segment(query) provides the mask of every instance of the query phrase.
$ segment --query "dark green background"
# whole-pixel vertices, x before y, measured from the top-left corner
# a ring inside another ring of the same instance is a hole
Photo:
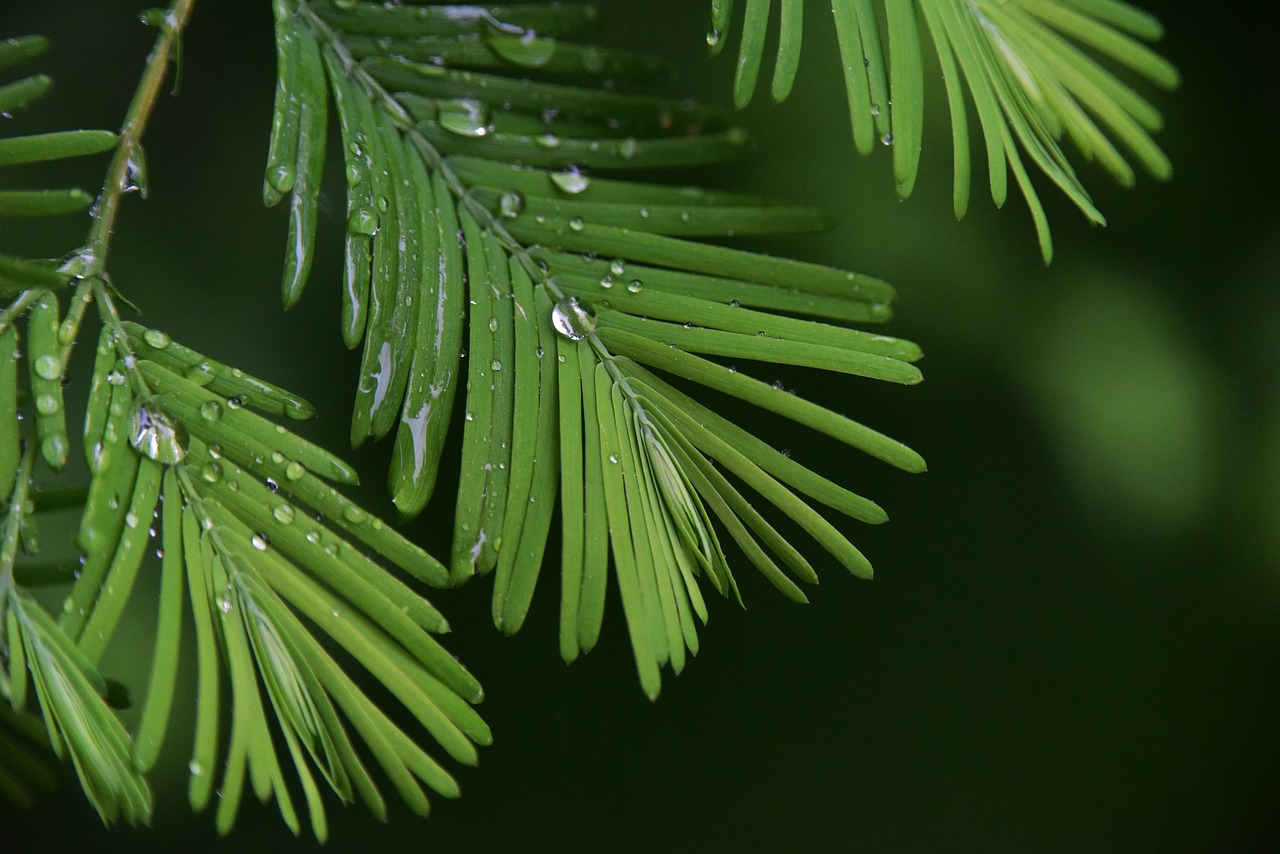
[[[1265,22],[1238,23],[1200,3],[1156,5],[1170,32],[1162,47],[1186,78],[1177,94],[1150,93],[1169,120],[1160,140],[1175,162],[1175,180],[1121,192],[1088,164],[1081,169],[1111,227],[1096,231],[1045,187],[1059,252],[1046,270],[1020,198],[996,213],[978,184],[969,216],[957,225],[950,212],[950,153],[941,86],[931,88],[920,189],[908,203],[894,199],[887,150],[860,159],[849,139],[829,14],[814,1],[798,89],[786,105],[753,104],[741,117],[760,142],[752,159],[697,178],[831,207],[843,223],[829,235],[774,241],[763,248],[881,275],[901,291],[892,332],[923,344],[927,382],[911,390],[804,373],[780,374],[791,387],[905,440],[929,459],[929,474],[907,477],[785,425],[760,424],[765,435],[890,510],[890,525],[851,533],[877,565],[877,580],[860,584],[818,558],[823,583],[806,608],[789,605],[744,569],[747,612],[716,601],[700,655],[651,705],[638,688],[615,601],[598,651],[568,669],[557,659],[553,590],[544,584],[525,632],[504,640],[489,625],[486,581],[433,597],[456,626],[449,645],[488,686],[484,712],[497,737],[478,769],[458,770],[465,794],[421,821],[394,806],[390,825],[372,823],[361,808],[331,810],[331,850],[724,850],[737,849],[1253,851],[1280,847],[1280,216],[1272,117],[1279,88]],[[163,100],[147,137],[152,193],[125,206],[108,269],[150,322],[188,344],[309,396],[324,414],[308,434],[341,451],[357,365],[337,336],[341,186],[327,188],[325,245],[304,304],[284,315],[277,296],[285,212],[261,208],[260,187],[273,82],[269,3],[199,3],[186,39],[180,98]],[[118,124],[152,38],[130,3],[5,1],[0,33],[47,32],[56,50],[40,64],[59,81],[51,102],[5,125],[4,133]],[[218,843],[210,816],[191,817],[183,799],[190,719],[179,719],[156,785],[159,809],[154,830],[103,830],[71,780],[32,814],[0,807],[0,845],[10,850],[81,850],[103,846],[160,851],[297,847],[270,806],[246,805],[231,840]],[[680,90],[724,102],[734,60],[704,58],[705,2],[613,4],[604,40],[670,56]],[[40,232],[5,222],[0,248],[23,255],[62,254],[83,239],[83,220]],[[135,685],[145,682],[150,627],[144,606],[130,613],[139,628],[110,651],[107,668]],[[385,443],[352,454],[370,484],[363,497],[384,508]],[[411,531],[439,554],[449,531],[447,502],[437,502]],[[83,186],[97,187],[104,160],[76,164]]]

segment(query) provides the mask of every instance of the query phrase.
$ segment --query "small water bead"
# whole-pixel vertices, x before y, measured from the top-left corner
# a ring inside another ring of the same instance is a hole
[[[872,103],[870,106],[870,114],[873,116],[878,116],[880,113],[880,108],[878,104]]]
[[[599,281],[600,287],[604,289],[611,289],[614,285],[614,280],[611,275],[607,275]]]
[[[590,184],[590,179],[574,167],[570,168],[562,172],[551,172],[550,177],[551,181],[563,192],[573,195],[579,194],[587,190]]]
[[[203,767],[200,763],[193,760],[194,761],[189,762],[188,767],[189,772],[192,776],[197,777],[201,776],[205,773]],[[334,4],[340,6],[341,0]]]
[[[122,372],[113,369],[108,373],[106,378],[108,383],[114,386],[120,386],[125,383],[126,379]]]
[[[280,465],[284,464],[286,458],[283,453],[277,451],[272,453],[271,458],[272,463],[276,465]]]
[[[587,301],[574,296],[568,296],[557,302],[552,311],[552,325],[561,336],[574,341],[581,340],[594,332],[598,324],[594,307]]]
[[[500,211],[503,216],[509,218],[513,218],[519,215],[524,208],[525,202],[523,197],[518,193],[507,191],[501,195],[499,203]]]
[[[491,333],[496,333],[499,327],[499,323],[497,318],[491,318],[488,325],[489,329]]]
[[[251,538],[251,543],[254,548],[260,551],[265,551],[270,548],[270,539],[264,534],[259,532],[254,534]]]
[[[156,349],[165,349],[170,345],[171,341],[170,336],[160,330],[152,329],[146,329],[143,334],[144,341],[150,346]]]
[[[501,371],[503,366],[501,361],[496,359],[491,362],[491,369],[496,372]]]
[[[222,468],[218,462],[211,462],[202,468],[201,473],[202,478],[207,482],[212,483],[216,483],[222,479]]]
[[[441,100],[438,106],[438,120],[441,127],[460,136],[475,138],[487,136],[492,130],[487,106],[483,102],[472,99]]]
[[[740,300],[735,298],[730,300],[729,305],[731,307],[738,307],[741,305]]]
[[[637,278],[630,281],[627,286],[627,292],[634,294],[640,293],[643,289],[643,281]]]
[[[624,159],[633,159],[639,152],[639,143],[633,136],[623,140],[618,144],[617,151],[618,155]]]
[[[268,490],[274,493],[279,490],[279,485],[277,481],[269,477],[264,479],[264,483]]]
[[[550,149],[557,148],[560,144],[560,139],[555,133],[546,133],[534,137],[535,143],[541,147]]]
[[[714,48],[719,45],[723,37],[722,31],[717,28],[710,28],[706,35],[706,43],[709,48]]]
[[[36,375],[46,380],[57,380],[62,374],[62,365],[61,360],[54,356],[46,354],[38,357],[32,362],[32,367]]]
[[[217,421],[222,417],[223,411],[223,407],[221,403],[217,401],[208,401],[200,406],[200,415],[207,421],[213,422]]]
[[[233,603],[229,597],[224,596],[217,599],[217,605],[223,613],[230,613],[233,607]]]
[[[293,507],[288,504],[280,504],[273,509],[273,516],[280,522],[284,524],[291,524],[295,517],[295,512]]]
[[[301,478],[306,472],[305,466],[293,460],[286,466],[285,473],[286,478],[291,481],[295,481]]]
[[[187,455],[188,438],[186,429],[163,412],[156,410],[145,404],[140,404],[135,410],[131,420],[129,438],[130,445],[138,452],[159,463],[169,465],[180,463]]]
[[[37,412],[41,415],[54,415],[62,408],[60,400],[55,395],[39,395],[35,401],[35,405]]]
[[[348,522],[354,524],[359,524],[365,522],[368,518],[367,513],[354,505],[347,505],[343,510],[342,514],[344,519]]]
[[[626,268],[624,261],[621,259],[614,259],[610,264],[610,271],[613,276],[621,276],[625,274]]]
[[[894,137],[892,133],[887,133],[882,136],[880,141],[883,145],[888,146],[893,145]]]
[[[244,404],[240,396],[232,396],[226,399],[226,404],[229,409],[236,410],[240,409]]]
[[[610,454],[608,459],[611,464],[618,464],[619,460],[618,456],[614,454]]]
[[[348,217],[346,226],[348,234],[356,235],[374,236],[380,228],[380,215],[374,210],[364,206],[353,209]]]
[[[575,232],[580,232],[584,230],[585,226],[585,222],[582,217],[574,217],[569,220],[568,224],[570,229]]]

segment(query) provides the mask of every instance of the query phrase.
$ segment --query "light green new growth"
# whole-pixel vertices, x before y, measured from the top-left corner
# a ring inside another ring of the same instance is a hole
[[[900,199],[910,196],[917,176],[922,142],[925,65],[923,32],[933,42],[950,109],[954,155],[954,210],[958,219],[967,211],[971,179],[970,131],[966,101],[972,101],[984,140],[992,198],[998,208],[1007,200],[1007,174],[1011,170],[1031,212],[1045,262],[1052,260],[1052,242],[1045,214],[1023,160],[1024,155],[1096,225],[1106,224],[1061,148],[1065,135],[1086,160],[1096,160],[1118,183],[1129,188],[1136,182],[1130,156],[1155,178],[1166,181],[1172,174],[1172,165],[1150,136],[1164,124],[1157,109],[1108,67],[1115,64],[1166,90],[1179,83],[1178,71],[1144,43],[1160,40],[1164,32],[1156,18],[1120,0],[885,0],[880,13],[874,0],[831,0],[843,68],[855,147],[865,156],[877,141],[892,146],[895,182]],[[764,50],[772,0],[746,0],[734,90],[735,104],[741,109],[751,100]],[[779,101],[789,92],[801,46],[800,0],[781,0],[778,48],[772,94]],[[733,0],[712,0],[708,45],[712,55],[721,51],[732,22]]]

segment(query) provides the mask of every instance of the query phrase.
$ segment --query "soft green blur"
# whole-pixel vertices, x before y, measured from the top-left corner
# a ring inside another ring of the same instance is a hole
[[[814,554],[823,583],[803,609],[785,602],[747,568],[740,573],[749,611],[715,601],[699,658],[650,705],[638,689],[617,603],[612,600],[600,649],[569,669],[558,660],[552,564],[525,631],[505,640],[490,625],[487,581],[433,597],[455,626],[448,644],[487,685],[484,712],[497,737],[478,769],[457,770],[465,795],[421,822],[393,804],[389,826],[332,803],[330,850],[1049,850],[1258,851],[1280,846],[1280,227],[1278,159],[1262,128],[1280,82],[1256,35],[1192,2],[1155,6],[1171,33],[1163,48],[1185,75],[1179,93],[1150,93],[1169,121],[1159,140],[1175,161],[1174,181],[1118,191],[1096,167],[1080,167],[1111,226],[1097,231],[1044,186],[1058,257],[1046,270],[1020,197],[996,213],[979,183],[964,222],[951,216],[949,132],[940,85],[930,88],[923,169],[913,199],[896,201],[887,151],[859,159],[849,139],[833,35],[823,3],[812,2],[798,87],[788,103],[774,107],[763,90],[741,118],[760,140],[754,158],[698,178],[830,207],[843,222],[832,234],[775,241],[763,247],[883,276],[901,293],[891,330],[924,346],[926,383],[910,389],[783,371],[788,386],[908,442],[930,460],[929,474],[905,476],[793,427],[763,425],[766,436],[890,510],[891,524],[852,533],[877,566],[877,580],[860,584]],[[162,101],[149,136],[151,196],[124,206],[109,268],[116,284],[174,338],[308,396],[323,413],[308,434],[343,450],[356,365],[338,337],[339,246],[330,238],[301,307],[285,315],[278,302],[285,212],[261,208],[260,189],[273,80],[269,3],[200,3],[187,36],[179,97]],[[55,53],[40,64],[58,81],[51,102],[12,122],[4,132],[118,124],[151,39],[131,3],[8,1],[0,12],[0,36],[40,30],[55,38]],[[184,793],[193,686],[188,678],[159,775],[156,828],[105,832],[72,781],[30,815],[0,805],[0,849],[265,850],[295,844],[270,805],[247,804],[232,839],[218,843],[209,816],[190,816]],[[682,90],[727,103],[736,42],[714,63],[704,57],[705,0],[613,4],[606,40],[671,55]],[[144,600],[108,656],[109,675],[143,689],[152,627]],[[28,227],[4,223],[0,249],[57,254],[73,246],[86,223],[73,222],[31,246]],[[350,455],[366,475],[365,500],[385,510],[386,443]],[[410,530],[439,555],[447,543],[449,502],[438,500]],[[329,183],[327,234],[337,235],[343,203],[338,181]],[[99,182],[104,160],[76,165],[86,187]]]

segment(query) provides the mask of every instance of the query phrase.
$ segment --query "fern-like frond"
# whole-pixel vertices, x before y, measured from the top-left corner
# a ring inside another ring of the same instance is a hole
[[[971,167],[968,101],[972,101],[984,140],[992,198],[998,207],[1004,204],[1010,170],[1029,206],[1046,263],[1052,258],[1052,242],[1046,218],[1023,158],[1027,158],[1095,224],[1105,223],[1061,148],[1065,135],[1086,160],[1096,160],[1117,182],[1127,187],[1136,183],[1131,158],[1158,180],[1171,177],[1171,163],[1150,136],[1163,125],[1158,110],[1111,69],[1117,65],[1166,90],[1177,86],[1179,77],[1173,66],[1146,45],[1164,34],[1155,17],[1117,0],[891,0],[879,12],[872,0],[832,0],[855,144],[860,153],[869,154],[877,140],[893,147],[894,176],[901,199],[911,194],[919,167],[924,97],[924,32],[933,42],[949,102],[954,152],[954,210],[962,218],[968,207]],[[771,0],[747,0],[733,94],[739,107],[747,105],[755,88],[771,12]],[[772,94],[780,101],[788,93],[800,47],[800,0],[781,0],[779,47]],[[708,45],[717,53],[732,22],[733,0],[713,0]]]
[[[322,787],[385,816],[386,804],[365,762],[371,756],[414,812],[428,812],[426,788],[452,798],[459,790],[450,774],[364,690],[349,664],[352,660],[389,691],[452,758],[471,765],[492,736],[471,706],[483,697],[479,684],[433,637],[449,628],[440,613],[396,572],[436,587],[448,583],[447,569],[334,488],[358,480],[348,464],[265,417],[308,419],[315,411],[304,399],[176,343],[165,333],[122,320],[104,262],[119,199],[146,184],[141,132],[164,78],[191,0],[176,0],[167,12],[143,16],[160,31],[121,134],[83,130],[0,140],[0,165],[35,163],[115,148],[86,244],[61,263],[0,257],[0,294],[10,299],[0,313],[0,563],[0,693],[10,706],[0,729],[0,787],[20,799],[47,782],[35,754],[8,731],[21,732],[25,707],[39,712],[51,750],[74,764],[86,793],[105,821],[148,822],[152,797],[143,776],[157,760],[171,717],[186,611],[193,619],[199,685],[189,800],[198,809],[210,805],[217,785],[216,824],[223,833],[231,828],[247,784],[261,800],[274,797],[287,824],[299,833],[304,811],[294,802],[300,789],[313,834],[327,835]],[[151,550],[159,557],[160,589],[151,675],[136,734],[127,733],[107,701],[109,685],[97,668],[116,635]],[[103,320],[87,397],[82,451],[91,479],[87,489],[39,489],[35,484],[64,471],[71,449],[65,414],[66,367],[91,304]],[[41,512],[77,507],[80,561],[42,554],[36,525]],[[0,215],[43,215],[81,210],[90,198],[79,191],[0,193]],[[48,581],[71,584],[58,620],[47,614],[25,586]],[[0,90],[0,105],[17,108],[42,93],[48,82],[35,76]],[[40,53],[44,40],[31,38],[0,43],[0,65]],[[228,743],[220,745],[224,696],[231,711]]]
[[[116,630],[159,519],[162,582],[152,676],[132,759],[140,769],[150,769],[164,740],[180,649],[183,598],[190,599],[199,665],[197,718],[190,799],[201,810],[219,785],[216,824],[224,832],[231,828],[247,778],[259,799],[275,796],[284,819],[296,833],[301,828],[272,732],[283,737],[318,839],[327,831],[316,774],[346,802],[359,796],[380,817],[386,806],[347,731],[352,727],[413,809],[427,812],[421,783],[448,797],[458,793],[453,779],[373,703],[319,638],[325,634],[393,693],[455,760],[475,763],[475,743],[489,743],[489,730],[468,705],[482,699],[479,685],[430,635],[448,628],[438,611],[370,557],[369,553],[425,583],[443,584],[445,568],[324,482],[354,483],[356,473],[340,460],[250,410],[308,418],[311,405],[288,392],[193,352],[158,331],[123,322],[103,329],[94,370],[85,430],[86,462],[93,474],[77,540],[88,556],[67,599],[60,627],[91,663],[98,661]],[[218,745],[220,693],[231,695],[231,740],[222,752]],[[225,751],[225,770],[219,780],[215,772]]]
[[[907,384],[920,381],[915,344],[844,327],[845,323],[887,321],[893,289],[871,277],[694,240],[823,228],[830,223],[822,213],[731,193],[674,187],[631,177],[640,171],[719,161],[746,151],[749,137],[722,113],[648,90],[659,69],[650,60],[565,41],[595,21],[594,9],[564,5],[408,6],[279,0],[276,7],[279,80],[264,195],[268,204],[290,199],[290,233],[283,289],[286,305],[298,299],[312,256],[329,93],[341,131],[348,196],[343,331],[348,346],[364,345],[352,427],[353,442],[395,434],[389,489],[404,517],[421,513],[435,486],[440,454],[460,389],[464,389],[461,464],[449,568],[452,581],[494,572],[494,623],[511,633],[523,624],[539,577],[559,491],[562,525],[561,652],[569,662],[595,645],[603,616],[610,555],[643,688],[656,697],[663,664],[681,671],[708,614],[699,576],[724,595],[739,595],[718,531],[726,531],[767,579],[796,601],[806,600],[796,581],[817,582],[812,566],[752,506],[727,473],[794,519],[856,575],[870,577],[870,563],[806,499],[874,524],[887,518],[879,506],[831,482],[697,403],[663,376],[718,390],[818,430],[908,471],[924,470],[920,456],[871,429],[746,375],[715,359],[801,365]]]

